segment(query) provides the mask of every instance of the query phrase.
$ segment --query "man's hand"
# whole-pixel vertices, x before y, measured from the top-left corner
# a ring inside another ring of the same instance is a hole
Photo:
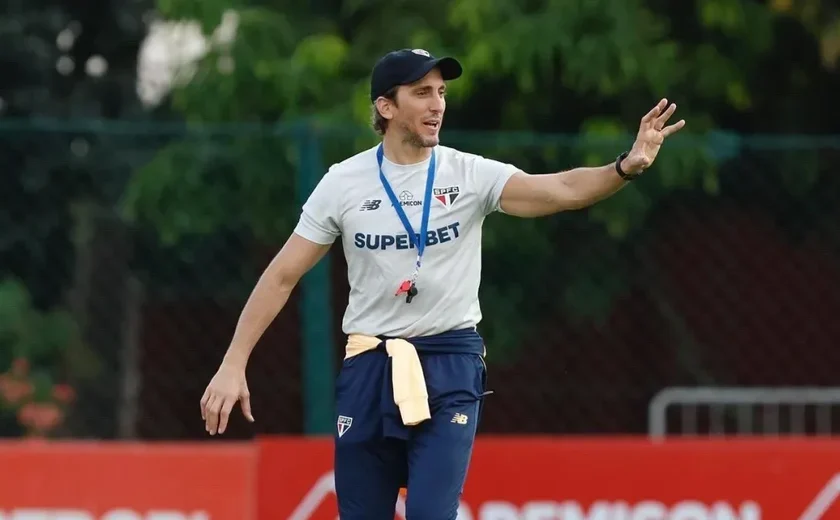
[[[230,414],[238,400],[241,404],[242,412],[248,421],[254,422],[250,404],[250,395],[246,380],[244,368],[223,362],[209,384],[200,402],[202,418],[205,422],[205,429],[212,435],[225,433]]]
[[[676,109],[676,104],[670,104],[666,111],[667,99],[663,98],[655,107],[642,118],[636,140],[628,155],[621,163],[621,167],[624,172],[634,174],[640,173],[652,165],[658,154],[661,146],[665,139],[685,127],[685,121],[681,120],[667,127],[665,125],[674,113]]]

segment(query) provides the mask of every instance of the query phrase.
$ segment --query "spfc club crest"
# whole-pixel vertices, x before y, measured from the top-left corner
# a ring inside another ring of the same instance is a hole
[[[451,186],[438,188],[434,188],[433,192],[434,198],[444,206],[448,211],[459,196],[460,192],[459,186],[455,185],[456,186]]]
[[[341,437],[349,430],[352,424],[352,417],[342,416],[344,415],[339,415],[337,421],[337,426],[338,436]]]

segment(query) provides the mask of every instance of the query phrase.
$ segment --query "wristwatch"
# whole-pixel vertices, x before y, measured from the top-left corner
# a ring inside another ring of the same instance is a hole
[[[622,170],[621,166],[621,162],[629,155],[629,151],[625,151],[618,156],[615,163],[615,168],[619,176],[626,181],[630,181],[634,180],[640,176],[642,172],[636,173],[627,173]]]

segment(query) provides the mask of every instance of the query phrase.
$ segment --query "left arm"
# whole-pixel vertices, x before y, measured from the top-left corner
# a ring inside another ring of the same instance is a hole
[[[582,209],[608,197],[620,190],[628,182],[619,176],[613,163],[599,167],[581,167],[559,173],[532,175],[520,171],[513,175],[507,182],[501,195],[500,206],[504,213],[521,217],[540,217],[568,210]],[[625,167],[626,158],[621,166],[624,171],[630,173]]]
[[[504,213],[522,217],[536,217],[554,214],[562,211],[585,208],[616,193],[628,182],[620,176],[614,162],[600,167],[583,167],[552,174],[530,175],[520,171],[511,176],[501,193],[499,204]],[[642,118],[636,140],[628,154],[620,163],[620,169],[634,178],[652,165],[665,138],[675,133],[685,125],[684,119],[667,127],[663,126],[677,109],[673,103],[665,111],[667,100],[663,99]]]

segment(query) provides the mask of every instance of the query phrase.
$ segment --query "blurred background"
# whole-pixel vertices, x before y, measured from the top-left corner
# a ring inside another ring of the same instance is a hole
[[[228,345],[239,313],[260,273],[291,232],[303,201],[330,165],[377,142],[369,124],[368,75],[376,58],[393,48],[422,48],[462,59],[466,74],[450,87],[442,144],[506,161],[535,174],[609,162],[630,145],[640,117],[663,96],[676,103],[688,127],[666,144],[653,170],[614,197],[586,210],[530,221],[493,214],[486,223],[482,299],[491,391],[481,433],[646,434],[653,428],[833,432],[835,421],[840,303],[840,180],[840,6],[827,0],[496,0],[254,2],[245,0],[6,0],[0,27],[0,386],[0,437],[182,440],[206,438],[198,402]],[[346,267],[338,245],[305,279],[255,350],[248,371],[256,424],[235,413],[227,440],[266,434],[316,434],[333,432],[332,383],[344,349],[340,323],[347,296]],[[652,420],[648,408],[670,394],[677,411]],[[676,386],[705,392],[668,394]]]

